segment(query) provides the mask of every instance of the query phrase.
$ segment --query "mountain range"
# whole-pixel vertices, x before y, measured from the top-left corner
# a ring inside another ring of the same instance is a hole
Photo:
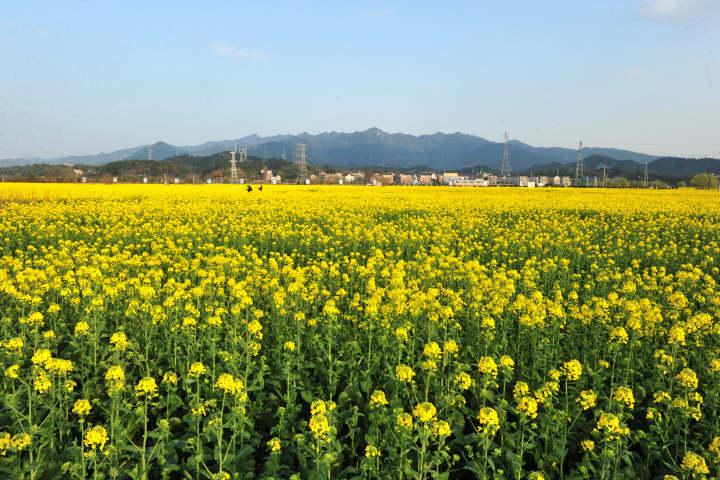
[[[482,165],[499,168],[502,160],[504,144],[461,133],[439,133],[417,136],[399,133],[387,133],[375,127],[364,131],[350,133],[330,132],[316,134],[282,135],[262,137],[255,134],[235,139],[209,142],[193,146],[176,146],[160,141],[150,145],[153,160],[162,160],[180,155],[207,156],[230,150],[241,144],[247,144],[249,154],[264,158],[293,158],[297,143],[307,144],[308,163],[348,168],[376,166],[405,168],[420,165],[440,170],[453,169]],[[577,150],[558,147],[535,147],[517,140],[510,140],[509,153],[513,171],[524,170],[537,165],[564,164],[576,160]],[[25,165],[41,163],[56,164],[66,163],[98,166],[114,161],[136,159],[148,159],[148,145],[92,155],[72,156],[45,159],[32,158],[0,160],[0,166]],[[599,155],[621,160],[642,163],[656,160],[658,156],[611,148],[586,147],[583,151],[585,156]]]

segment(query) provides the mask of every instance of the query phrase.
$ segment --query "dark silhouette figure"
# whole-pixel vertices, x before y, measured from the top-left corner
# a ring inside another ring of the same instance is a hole
[[[252,188],[251,185],[248,185],[247,188],[247,192],[252,192]]]
[[[262,191],[263,190],[263,186],[261,184],[258,188],[259,191]]]

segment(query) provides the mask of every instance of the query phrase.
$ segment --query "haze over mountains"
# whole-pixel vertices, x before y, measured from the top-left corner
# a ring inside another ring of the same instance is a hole
[[[281,158],[284,151],[286,159],[292,159],[297,143],[308,143],[308,163],[350,168],[363,166],[408,167],[422,165],[436,169],[459,169],[476,165],[485,165],[496,168],[500,166],[504,147],[503,142],[495,142],[476,136],[459,133],[446,134],[442,133],[416,136],[407,134],[384,132],[376,127],[364,131],[349,133],[329,132],[312,135],[307,133],[262,137],[254,134],[242,138],[209,142],[193,146],[176,146],[163,142],[157,142],[151,146],[153,160],[161,160],[179,155],[208,156],[219,152],[231,150],[237,145],[244,143],[248,145],[249,154],[267,158]],[[575,161],[577,154],[575,149],[556,147],[535,147],[517,140],[510,140],[510,157],[513,170],[524,170],[537,165],[564,164]],[[148,159],[148,149],[146,145],[93,155],[72,156],[47,159],[32,158],[0,160],[0,166],[25,165],[37,163],[98,165],[125,159]],[[642,163],[655,160],[658,156],[611,148],[585,147],[583,156],[600,155],[619,160],[626,160]]]

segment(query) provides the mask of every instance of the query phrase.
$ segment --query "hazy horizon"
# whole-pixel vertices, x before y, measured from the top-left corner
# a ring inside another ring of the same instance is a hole
[[[190,2],[126,2],[121,5],[41,2],[6,5],[0,25],[0,53],[4,74],[0,76],[0,159],[90,155],[164,141],[179,147],[257,135],[363,131],[373,126],[392,133],[424,134],[461,132],[500,142],[506,129],[512,138],[539,147],[576,147],[580,138],[586,146],[617,148],[656,155],[720,157],[716,115],[720,108],[720,2],[709,0],[611,0],[601,3],[558,1],[542,4],[527,0],[483,5],[463,1],[441,8],[430,2],[376,2],[303,7],[295,2],[242,6],[217,3],[200,7]]]

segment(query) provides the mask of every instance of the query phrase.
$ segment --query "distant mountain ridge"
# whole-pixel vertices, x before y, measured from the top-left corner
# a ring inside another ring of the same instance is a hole
[[[407,167],[423,165],[436,169],[459,169],[481,164],[496,168],[500,167],[504,146],[502,142],[494,142],[477,136],[460,133],[437,133],[418,136],[400,133],[387,133],[375,127],[364,131],[344,133],[334,131],[317,134],[280,135],[264,137],[253,134],[242,138],[209,142],[193,146],[175,146],[162,141],[151,145],[153,160],[163,160],[177,155],[210,156],[220,152],[232,150],[236,145],[247,144],[249,153],[264,158],[293,158],[297,142],[308,144],[308,162],[317,165],[328,165],[347,168],[368,166],[389,167]],[[577,154],[576,150],[558,147],[535,147],[513,139],[510,143],[510,159],[513,170],[522,170],[537,165],[556,163],[564,164],[575,159]],[[119,160],[148,158],[148,145],[94,155],[72,156],[49,159],[22,159],[0,160],[0,166],[40,163],[59,164],[66,163],[92,165],[96,166]],[[642,163],[655,160],[658,156],[610,148],[585,147],[584,152],[586,156],[603,155],[622,160],[629,160]]]

